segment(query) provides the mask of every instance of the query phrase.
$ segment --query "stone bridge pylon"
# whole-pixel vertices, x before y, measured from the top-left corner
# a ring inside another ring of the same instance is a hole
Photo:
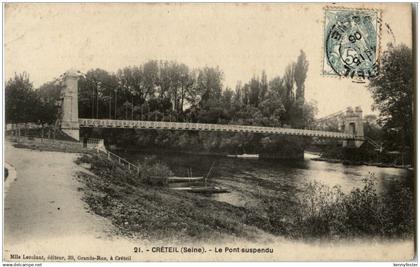
[[[358,106],[353,109],[352,107],[347,107],[345,110],[337,112],[316,120],[316,128],[325,130],[326,129],[336,128],[338,130],[347,134],[355,136],[351,139],[344,139],[343,143],[343,147],[353,146],[360,147],[363,143],[365,139],[364,133],[363,122],[364,124],[363,116],[363,112],[360,106]]]
[[[355,135],[355,139],[354,141],[344,140],[343,143],[343,147],[349,146],[349,142],[354,142],[354,146],[356,147],[360,147],[364,142],[364,137],[363,116],[363,112],[361,108],[357,107],[353,110],[350,106],[346,111],[344,117],[344,132],[348,133],[353,134]]]
[[[61,130],[65,133],[76,140],[80,140],[79,132],[79,126],[78,103],[78,82],[80,74],[73,70],[68,70],[64,75],[63,79],[64,87],[61,93],[61,101],[62,99],[60,116]]]

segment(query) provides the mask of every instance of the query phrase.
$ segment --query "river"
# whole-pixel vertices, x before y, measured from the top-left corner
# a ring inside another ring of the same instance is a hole
[[[354,188],[363,186],[363,179],[373,174],[375,178],[377,192],[386,193],[392,189],[391,183],[396,180],[402,184],[414,190],[414,172],[405,169],[391,168],[384,168],[373,166],[364,166],[344,165],[340,163],[333,163],[310,160],[316,156],[306,153],[303,161],[269,161],[254,159],[243,159],[182,153],[163,151],[149,151],[130,153],[118,151],[117,153],[133,162],[141,161],[148,157],[153,157],[169,166],[176,176],[187,176],[189,168],[194,176],[206,176],[211,168],[208,182],[228,189],[231,193],[215,194],[208,197],[237,206],[253,205],[259,203],[261,195],[277,197],[292,198],[302,187],[307,182],[316,181],[331,187],[336,185],[340,186],[343,192],[348,193]]]

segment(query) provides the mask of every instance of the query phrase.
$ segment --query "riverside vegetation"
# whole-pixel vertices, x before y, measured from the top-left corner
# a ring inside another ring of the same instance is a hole
[[[148,174],[162,171],[161,175],[171,175],[170,170],[163,164],[150,159],[141,164],[141,174],[128,173],[115,162],[109,161],[97,154],[84,154],[76,162],[89,166],[90,172],[79,172],[78,177],[84,184],[84,198],[92,211],[111,220],[118,230],[120,234],[140,239],[184,241],[213,240],[234,236],[257,241],[263,232],[288,238],[309,240],[314,239],[373,238],[412,238],[414,234],[414,204],[413,195],[410,189],[397,182],[392,185],[394,188],[390,194],[378,194],[375,188],[375,179],[373,175],[365,179],[363,188],[355,188],[347,195],[338,187],[331,188],[316,182],[307,183],[296,190],[294,197],[285,199],[264,194],[264,189],[260,192],[261,203],[256,207],[239,207],[226,203],[210,199],[203,195],[171,190],[167,186],[151,184],[147,179]]]

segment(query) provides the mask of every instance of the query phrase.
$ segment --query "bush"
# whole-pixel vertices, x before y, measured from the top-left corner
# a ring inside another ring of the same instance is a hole
[[[155,157],[145,158],[144,162],[139,164],[140,170],[140,176],[142,180],[146,183],[153,185],[166,185],[168,182],[168,177],[173,176],[173,173],[167,165],[163,163],[159,162],[157,162]]]
[[[415,216],[414,199],[413,194],[408,187],[403,185],[397,181],[393,181],[388,185],[389,191],[383,199],[383,205],[381,206],[380,213],[383,217],[383,232],[385,235],[399,237],[405,237],[409,236],[415,232]]]
[[[305,185],[297,204],[298,214],[296,218],[296,225],[301,237],[328,237],[332,238],[373,236],[392,237],[404,237],[414,235],[414,216],[413,197],[411,191],[400,183],[396,182],[390,193],[381,195],[377,194],[375,187],[375,178],[372,174],[370,177],[363,180],[363,187],[354,189],[348,194],[344,194],[339,186],[335,186],[331,188],[318,182],[311,182]]]

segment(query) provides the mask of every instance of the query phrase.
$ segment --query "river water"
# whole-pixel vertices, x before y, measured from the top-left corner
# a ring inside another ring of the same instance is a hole
[[[165,163],[169,166],[176,176],[187,176],[190,169],[193,176],[206,176],[210,169],[209,183],[227,188],[231,193],[215,194],[208,197],[237,206],[253,205],[258,202],[261,195],[268,196],[289,198],[293,197],[306,182],[316,181],[331,187],[336,185],[340,186],[343,192],[348,193],[354,188],[363,186],[363,179],[373,174],[375,178],[377,191],[381,193],[385,193],[392,189],[391,183],[396,180],[414,190],[414,172],[405,169],[391,168],[383,168],[372,166],[364,166],[344,165],[340,163],[333,163],[310,160],[316,156],[306,153],[303,161],[269,161],[254,159],[242,159],[219,156],[211,156],[162,151],[146,151],[142,152],[130,153],[116,152],[133,162],[140,161],[152,156],[157,160]]]

